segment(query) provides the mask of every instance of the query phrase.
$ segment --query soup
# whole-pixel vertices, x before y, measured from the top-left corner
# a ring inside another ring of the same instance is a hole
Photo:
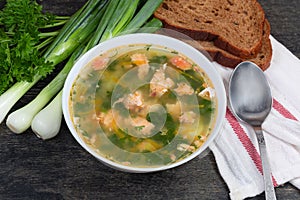
[[[171,49],[152,45],[139,44],[119,47],[106,52],[94,58],[82,69],[73,84],[70,96],[70,104],[71,118],[75,128],[82,140],[103,157],[123,165],[138,167],[157,167],[170,164],[181,160],[196,151],[207,139],[215,122],[217,101],[212,83],[202,69],[186,57]]]

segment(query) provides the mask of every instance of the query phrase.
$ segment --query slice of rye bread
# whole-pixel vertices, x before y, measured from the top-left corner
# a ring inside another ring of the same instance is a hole
[[[213,41],[214,45],[235,55],[242,58],[246,58],[252,55],[256,55],[259,51],[261,49],[263,28],[265,16],[264,11],[259,3],[255,0],[188,0],[165,0],[156,11],[153,15],[162,21],[165,28],[169,28],[185,34],[196,40],[202,40]]]
[[[211,59],[226,67],[234,68],[240,63],[244,61],[251,61],[258,65],[262,70],[266,70],[270,65],[271,60],[272,56],[272,49],[271,42],[269,37],[270,33],[270,26],[269,21],[265,20],[263,35],[262,46],[259,52],[255,56],[251,56],[247,58],[241,58],[221,49],[215,46],[213,42],[207,41],[196,41],[196,46],[195,47],[202,51],[204,50],[205,51],[209,53]]]

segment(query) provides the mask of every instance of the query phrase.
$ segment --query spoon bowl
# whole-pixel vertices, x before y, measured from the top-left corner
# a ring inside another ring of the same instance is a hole
[[[231,77],[229,89],[229,95],[231,107],[234,111],[236,115],[240,120],[245,122],[253,126],[261,126],[263,122],[268,115],[271,109],[272,105],[272,97],[271,92],[268,81],[266,79],[261,69],[251,62],[244,62],[237,66],[233,73]]]
[[[235,116],[240,120],[252,126],[256,134],[259,146],[263,169],[263,173],[265,189],[265,195],[266,199],[271,200],[276,199],[275,192],[272,181],[271,170],[268,159],[265,142],[261,126],[267,117],[271,110],[272,106],[272,97],[270,87],[268,82],[262,70],[258,66],[251,62],[246,61],[241,63],[236,67],[231,76],[229,83],[229,99],[230,105]]]

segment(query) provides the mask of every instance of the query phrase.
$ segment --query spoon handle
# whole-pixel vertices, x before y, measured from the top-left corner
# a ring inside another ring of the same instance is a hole
[[[267,154],[265,141],[261,127],[255,127],[254,130],[256,134],[259,146],[262,163],[263,171],[264,182],[265,188],[265,198],[268,200],[276,200],[275,192],[272,179],[270,164],[269,163]]]

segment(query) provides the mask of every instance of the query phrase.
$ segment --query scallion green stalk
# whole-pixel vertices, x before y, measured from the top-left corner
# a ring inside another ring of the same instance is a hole
[[[127,21],[127,19],[122,17],[130,17],[128,16],[124,16],[125,13],[129,10],[131,10],[131,4],[133,1],[124,0],[120,0],[112,16],[111,15],[111,19],[104,32],[100,40],[100,42],[107,40],[113,37],[114,36],[113,34],[114,30],[118,25],[119,24],[125,24]],[[135,6],[135,4],[132,5]]]
[[[126,27],[120,34],[127,34],[132,33],[138,31],[137,29],[138,29],[146,23],[146,22],[152,15],[155,11],[160,5],[163,1],[164,0],[147,0],[145,4],[143,6],[135,16]]]
[[[104,13],[102,18],[95,32],[96,32],[88,43],[84,51],[86,52],[88,50],[92,47],[98,44],[99,43],[104,31],[105,31],[106,28],[108,23],[109,23],[116,8],[119,2],[119,0],[110,0],[106,8],[105,9],[105,13]]]
[[[48,49],[44,56],[46,58],[48,57],[57,46],[59,43],[64,42],[66,41],[70,34],[74,32],[90,15],[94,10],[98,4],[96,4],[100,1],[94,0],[90,0],[84,4],[70,19],[61,30],[59,35],[57,36],[55,40]]]
[[[158,19],[156,18],[152,18],[150,21],[145,24],[139,29],[138,30],[137,32],[142,33],[153,33],[158,30],[163,26],[162,22]]]
[[[65,33],[65,37],[63,37],[61,42],[60,42],[51,50],[50,54],[46,57],[46,61],[52,62],[55,65],[61,62],[66,59],[69,55],[71,55],[74,50],[95,30],[104,12],[103,8],[106,4],[107,0],[103,0],[105,1],[95,1],[99,3],[94,3],[94,9],[93,11],[88,13],[89,15],[85,17],[85,18],[84,22],[80,17],[79,20],[81,22],[80,26],[76,25],[70,29],[73,32],[69,32]]]
[[[132,0],[132,1],[129,5],[124,13],[122,18],[119,22],[114,28],[112,32],[112,37],[116,36],[119,33],[123,30],[130,21],[134,15],[138,5],[139,1],[140,0]]]
[[[43,27],[41,28],[51,28],[61,26],[67,23],[70,17],[66,17],[68,16],[64,17],[56,17],[56,18],[53,24],[46,25]]]

